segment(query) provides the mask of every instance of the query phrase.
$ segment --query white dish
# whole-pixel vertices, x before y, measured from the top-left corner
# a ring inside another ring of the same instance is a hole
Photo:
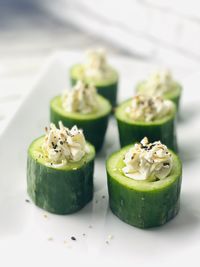
[[[182,108],[183,115],[178,124],[178,137],[184,169],[181,202],[181,209],[177,217],[162,227],[148,230],[141,230],[127,225],[112,214],[108,207],[108,202],[104,161],[109,153],[119,148],[117,130],[114,120],[110,121],[109,129],[107,133],[105,145],[96,162],[95,175],[95,189],[94,200],[78,213],[72,215],[60,216],[50,214],[25,201],[28,197],[26,191],[26,155],[27,147],[33,139],[44,133],[44,126],[48,125],[49,117],[49,101],[54,95],[58,94],[67,87],[68,81],[67,71],[72,64],[78,61],[80,54],[59,52],[52,57],[43,71],[33,89],[14,116],[0,138],[0,160],[1,164],[0,181],[0,248],[1,252],[0,266],[13,266],[17,264],[21,266],[66,266],[70,264],[74,266],[85,265],[101,265],[110,262],[118,266],[122,263],[132,266],[162,266],[186,266],[194,262],[198,265],[199,259],[198,255],[200,247],[200,187],[199,170],[200,148],[199,144],[200,126],[200,111],[199,107],[200,99],[195,93],[198,88],[198,76],[191,77],[185,84]],[[121,77],[120,92],[119,96],[120,100],[124,99],[133,94],[133,87],[134,83],[144,77],[154,66],[144,63],[120,58],[116,58],[111,61],[120,70]],[[110,235],[114,236],[107,245],[106,241]],[[74,241],[70,240],[71,235],[78,239]]]

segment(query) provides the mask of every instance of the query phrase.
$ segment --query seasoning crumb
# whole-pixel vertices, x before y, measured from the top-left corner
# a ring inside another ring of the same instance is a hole
[[[110,241],[106,240],[106,244],[109,244],[109,242]]]
[[[42,215],[45,217],[43,218],[48,218],[47,214]]]
[[[73,235],[71,238],[71,240],[76,241],[76,239]]]
[[[114,236],[111,234],[108,235],[108,240],[112,240]]]
[[[84,233],[81,235],[86,236],[86,234]]]
[[[94,227],[91,225],[89,225],[90,230],[92,228]]]
[[[95,203],[98,203],[98,200],[96,200]]]
[[[25,199],[25,202],[30,203],[30,200],[29,199]]]
[[[102,199],[105,199],[105,195],[104,196],[103,194]]]
[[[48,237],[48,241],[53,241],[53,238],[52,237]]]

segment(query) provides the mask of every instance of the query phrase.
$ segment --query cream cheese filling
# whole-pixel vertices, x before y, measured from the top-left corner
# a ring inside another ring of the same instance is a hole
[[[126,111],[127,116],[133,120],[134,121],[142,121],[149,122],[161,119],[171,113],[173,109],[173,103],[169,100],[165,100],[158,96],[157,97],[153,97],[141,95],[137,95],[135,96],[134,96],[129,107],[127,107],[125,111]]]
[[[149,95],[160,96],[172,90],[174,83],[175,82],[170,71],[168,70],[161,70],[159,71],[155,71],[149,75],[148,79],[145,82],[143,86],[144,86],[145,94]]]
[[[62,96],[62,105],[64,109],[68,112],[76,112],[84,114],[88,114],[93,112],[97,110],[99,105],[97,97],[97,92],[95,87],[91,85],[88,85],[82,81],[78,81],[74,87],[69,91],[64,91],[64,92]]]
[[[149,143],[147,138],[145,137],[140,143],[136,143],[133,147],[128,150],[124,157],[124,161],[125,165],[122,170],[124,175],[135,180],[149,180],[153,181],[158,180],[165,179],[170,173],[173,165],[171,153],[169,152],[168,148],[159,141],[153,142],[154,143]]]
[[[89,78],[98,79],[100,79],[99,80],[108,78],[111,74],[111,70],[107,62],[106,52],[102,49],[97,49],[95,50],[89,50],[86,52],[85,61],[83,65],[84,67],[84,75]]]
[[[62,122],[59,122],[59,128],[56,128],[55,124],[51,123],[49,128],[50,129],[46,128],[46,133],[44,141],[42,148],[44,155],[47,160],[48,164],[59,167],[59,166],[63,166],[69,162],[78,162],[84,157],[86,153],[89,153],[89,149],[86,142],[83,132],[75,126],[70,129],[63,126]]]

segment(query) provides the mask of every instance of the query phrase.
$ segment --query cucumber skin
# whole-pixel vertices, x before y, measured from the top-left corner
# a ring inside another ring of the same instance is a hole
[[[180,96],[170,97],[171,98],[164,97],[164,98],[172,101],[172,103],[173,101],[176,106],[178,112],[179,111],[180,103],[181,96],[179,95]]]
[[[176,152],[177,152],[178,148],[177,145],[177,141],[175,129],[175,119],[173,118],[169,120],[161,125],[154,125],[150,126],[133,124],[129,124],[120,120],[117,118],[118,129],[121,148],[127,145],[132,143],[139,142],[146,136],[149,140],[150,142],[159,141],[159,140],[169,148]]]
[[[97,86],[95,85],[96,88],[98,93],[99,94],[106,98],[111,103],[112,107],[115,107],[117,104],[117,97],[118,85],[118,81],[115,83],[113,83],[106,86]],[[71,81],[71,85],[74,86],[76,84],[77,80],[78,79],[71,78],[70,81]]]
[[[109,172],[107,171],[108,186],[109,196],[109,204],[111,209],[113,213],[123,221],[129,224],[139,228],[149,228],[163,225],[174,217],[175,217],[179,210],[180,206],[180,199],[181,177],[180,177],[172,184],[164,189],[155,191],[149,192],[136,191],[121,185],[109,175]]]
[[[105,116],[100,117],[96,119],[90,120],[81,120],[73,119],[61,115],[56,112],[50,107],[50,119],[57,127],[60,120],[64,125],[65,126],[70,128],[74,126],[76,124],[78,128],[83,129],[83,130],[86,140],[93,144],[95,147],[96,152],[100,151],[103,145],[104,139],[108,125],[109,117],[110,113]]]
[[[79,210],[85,206],[92,199],[93,195],[93,180],[94,160],[90,161],[80,168],[76,170],[65,171],[51,168],[45,166],[41,164],[31,157],[31,156],[28,152],[27,169],[27,190],[30,197],[35,204],[41,208],[48,211],[52,213],[61,214],[70,214],[75,212]]]

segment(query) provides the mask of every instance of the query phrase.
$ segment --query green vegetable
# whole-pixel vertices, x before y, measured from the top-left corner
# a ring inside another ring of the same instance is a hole
[[[168,147],[177,152],[176,126],[175,128],[176,114],[176,109],[175,104],[172,113],[161,119],[150,122],[138,121],[134,121],[126,115],[126,109],[131,103],[131,99],[125,101],[116,108],[115,116],[117,120],[119,135],[121,147],[135,142],[139,142],[145,136],[152,142],[159,140],[163,143]]]
[[[131,225],[141,228],[148,228],[162,225],[171,219],[178,213],[180,204],[180,194],[181,184],[182,168],[180,160],[176,154],[171,151],[173,162],[173,166],[170,175],[163,180],[153,181],[144,180],[140,181],[129,178],[123,174],[122,169],[125,165],[123,161],[124,154],[132,147],[128,146],[112,154],[108,159],[106,165],[110,207],[113,213],[123,221]]]
[[[82,80],[87,84],[91,84],[95,86],[99,94],[101,95],[110,101],[111,105],[114,107],[116,106],[117,99],[118,79],[118,74],[116,70],[115,70],[111,67],[109,67],[109,73],[108,77],[104,78],[105,79],[86,77],[84,73],[84,66],[80,64],[76,64],[71,68],[70,73],[71,85],[75,85],[78,80]]]
[[[36,205],[47,211],[58,214],[68,214],[76,212],[85,206],[93,197],[93,175],[95,151],[93,146],[87,143],[90,152],[83,157],[79,162],[73,162],[61,167],[54,167],[48,164],[41,147],[44,141],[44,136],[43,136],[33,141],[28,150],[27,171],[27,190],[30,197]]]
[[[83,114],[76,112],[67,112],[63,109],[61,97],[57,96],[51,100],[50,107],[50,117],[51,121],[57,125],[60,120],[66,127],[70,128],[75,125],[79,128],[83,129],[84,134],[87,140],[94,145],[97,152],[102,148],[103,143],[108,124],[109,116],[111,112],[111,106],[109,102],[104,98],[102,96],[98,95],[99,108],[95,112],[87,114]]]

